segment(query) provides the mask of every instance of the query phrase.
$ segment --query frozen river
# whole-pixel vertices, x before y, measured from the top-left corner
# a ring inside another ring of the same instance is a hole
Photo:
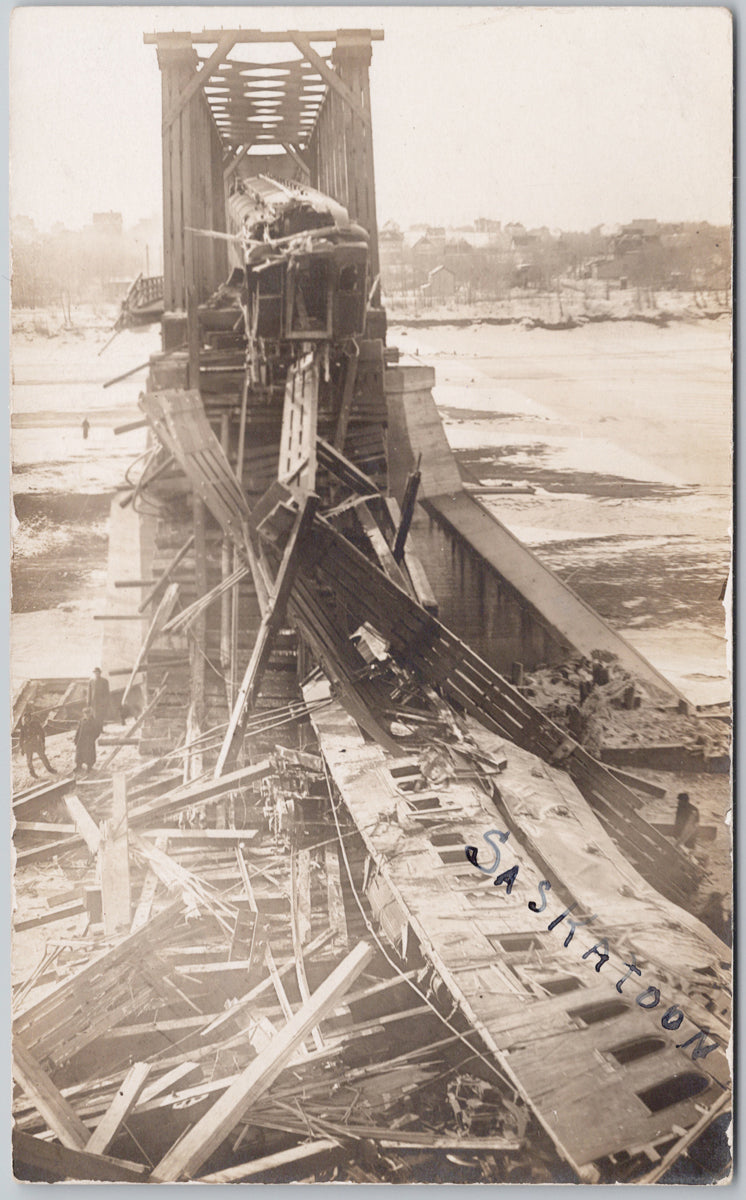
[[[694,700],[705,703],[728,696],[724,611],[720,597],[728,573],[731,496],[731,354],[729,321],[675,322],[665,328],[634,322],[589,324],[573,330],[554,331],[508,326],[391,328],[390,341],[436,368],[436,396],[451,444],[469,475],[486,483],[529,484],[535,493],[488,497],[485,501],[506,524]]]
[[[450,442],[474,479],[529,484],[535,492],[485,500],[505,523],[691,697],[702,703],[727,697],[724,612],[720,597],[729,564],[731,413],[730,325],[724,320],[675,323],[666,328],[631,322],[595,324],[564,331],[487,326],[390,329],[388,341],[436,368],[436,395]],[[75,674],[77,662],[87,674],[101,626],[90,619],[102,602],[109,497],[144,444],[144,431],[115,437],[114,426],[139,416],[136,403],[146,372],[105,390],[103,382],[141,363],[159,346],[158,328],[122,335],[99,357],[108,334],[106,320],[45,338],[28,321],[14,334],[12,444],[18,522],[15,537],[17,575],[14,604],[14,674]],[[38,638],[40,610],[46,631],[60,630],[54,656],[66,669],[44,670],[50,637]],[[92,423],[88,440],[82,438],[83,417]]]

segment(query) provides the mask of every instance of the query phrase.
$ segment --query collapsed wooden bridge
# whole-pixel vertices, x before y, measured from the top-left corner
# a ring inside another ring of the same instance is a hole
[[[25,847],[28,865],[49,854],[98,865],[102,913],[89,883],[90,962],[58,977],[50,995],[18,1005],[15,1076],[26,1098],[17,1108],[15,1159],[31,1177],[146,1180],[274,1178],[310,1159],[315,1178],[412,1179],[403,1151],[469,1150],[486,1178],[652,1179],[702,1135],[728,1103],[726,946],[683,911],[678,949],[712,982],[712,998],[639,932],[638,961],[664,969],[666,996],[686,987],[686,1033],[715,1039],[696,1067],[671,1034],[637,1035],[632,1004],[602,1012],[603,1028],[585,1038],[632,1106],[622,1134],[610,1122],[593,1138],[553,1111],[554,1092],[517,1011],[534,1001],[570,1039],[599,987],[568,977],[556,947],[532,936],[525,915],[505,924],[501,982],[513,995],[512,1017],[496,1022],[478,969],[454,961],[453,948],[485,913],[463,882],[465,839],[502,820],[532,878],[557,865],[557,896],[591,916],[604,884],[593,855],[618,879],[608,930],[620,931],[620,897],[641,891],[646,920],[669,922],[675,905],[690,906],[697,868],[689,855],[640,817],[640,795],[548,719],[505,677],[516,660],[531,666],[601,649],[618,657],[642,689],[676,696],[666,681],[463,490],[431,397],[432,376],[388,346],[380,293],[368,68],[377,31],[208,31],[152,35],[162,73],[164,196],[163,352],[154,356],[140,407],[153,437],[137,484],[117,501],[112,561],[137,561],[135,576],[116,578],[106,642],[106,671],[119,679],[145,764],[70,796],[51,841]],[[429,919],[403,862],[408,852],[436,864],[460,928]],[[58,795],[17,796],[18,814],[42,816]],[[477,647],[467,635],[475,607],[492,614]],[[122,1058],[152,1033],[146,1057],[122,1074]],[[578,828],[594,831],[580,858],[569,853]],[[479,567],[479,595],[463,584],[465,561]],[[523,938],[540,970],[524,972]],[[552,853],[542,851],[542,821],[552,830]],[[568,864],[588,872],[592,885],[571,879]],[[100,1073],[114,1043],[117,1071]],[[539,1146],[545,1174],[530,1161]]]

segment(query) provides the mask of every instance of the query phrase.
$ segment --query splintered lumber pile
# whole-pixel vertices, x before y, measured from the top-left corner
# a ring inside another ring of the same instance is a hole
[[[159,1163],[150,1178],[158,1182],[177,1181],[184,1177],[191,1178],[234,1127],[250,1102],[258,1100],[278,1076],[294,1050],[317,1023],[345,993],[373,956],[373,948],[361,942],[332,973],[313,996],[308,999],[267,1046],[214,1104],[197,1124],[185,1134]]]
[[[472,1056],[473,1037],[455,1038],[431,1003],[411,990],[418,972],[396,970],[381,954],[361,922],[326,805],[321,758],[316,753],[279,747],[275,759],[237,768],[216,780],[211,774],[185,785],[168,759],[69,790],[44,810],[42,845],[57,839],[55,875],[68,877],[68,891],[49,894],[47,908],[32,917],[21,907],[14,922],[18,938],[59,931],[59,943],[46,941],[36,968],[14,991],[14,1168],[20,1179],[163,1182],[190,1179],[271,1179],[284,1168],[321,1178],[384,1179],[402,1148],[439,1151],[459,1140],[442,1087],[436,1124],[417,1115],[430,1083]],[[266,814],[267,797],[295,797],[290,824]],[[362,1170],[355,1147],[365,1145],[387,1153],[373,1174]],[[512,1153],[520,1139],[496,1134],[489,1141],[490,1152]],[[17,870],[21,898],[25,873],[43,870],[45,855]],[[17,830],[22,846],[34,834]]]

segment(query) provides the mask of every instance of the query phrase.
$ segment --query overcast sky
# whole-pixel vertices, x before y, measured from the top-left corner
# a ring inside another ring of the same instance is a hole
[[[126,224],[160,210],[160,76],[154,47],[143,45],[142,33],[158,29],[371,27],[385,29],[385,42],[374,44],[371,85],[379,221],[466,224],[478,216],[579,230],[651,215],[665,221],[729,222],[731,186],[731,30],[729,14],[718,8],[336,8],[123,7],[21,8],[14,11],[11,29],[11,214],[28,214],[44,229],[59,221],[74,228],[89,222],[92,211],[121,210]]]

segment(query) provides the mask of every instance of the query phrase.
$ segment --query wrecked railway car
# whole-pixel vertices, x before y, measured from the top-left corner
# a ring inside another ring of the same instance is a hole
[[[368,71],[375,31],[220,32],[152,35],[163,76],[165,276],[162,352],[153,357],[140,408],[151,432],[150,455],[116,520],[129,556],[137,546],[137,577],[113,599],[122,622],[108,636],[107,669],[125,678],[122,702],[142,696],[126,738],[138,737],[141,765],[55,798],[69,818],[55,826],[55,854],[98,865],[100,886],[88,887],[89,936],[67,971],[43,962],[44,995],[25,990],[15,1015],[16,1172],[27,1177],[165,1181],[312,1180],[653,1181],[716,1133],[729,1110],[730,948],[691,911],[701,869],[682,847],[643,819],[634,787],[541,713],[507,677],[516,661],[528,667],[602,649],[623,665],[643,692],[679,700],[670,683],[528,551],[463,486],[431,396],[432,374],[389,347],[380,296]],[[15,798],[16,816],[44,815],[51,800],[44,791]],[[22,866],[50,852],[48,843],[19,850]],[[126,562],[113,527],[111,555]],[[481,594],[467,586],[478,563]],[[485,617],[473,639],[475,605]]]

